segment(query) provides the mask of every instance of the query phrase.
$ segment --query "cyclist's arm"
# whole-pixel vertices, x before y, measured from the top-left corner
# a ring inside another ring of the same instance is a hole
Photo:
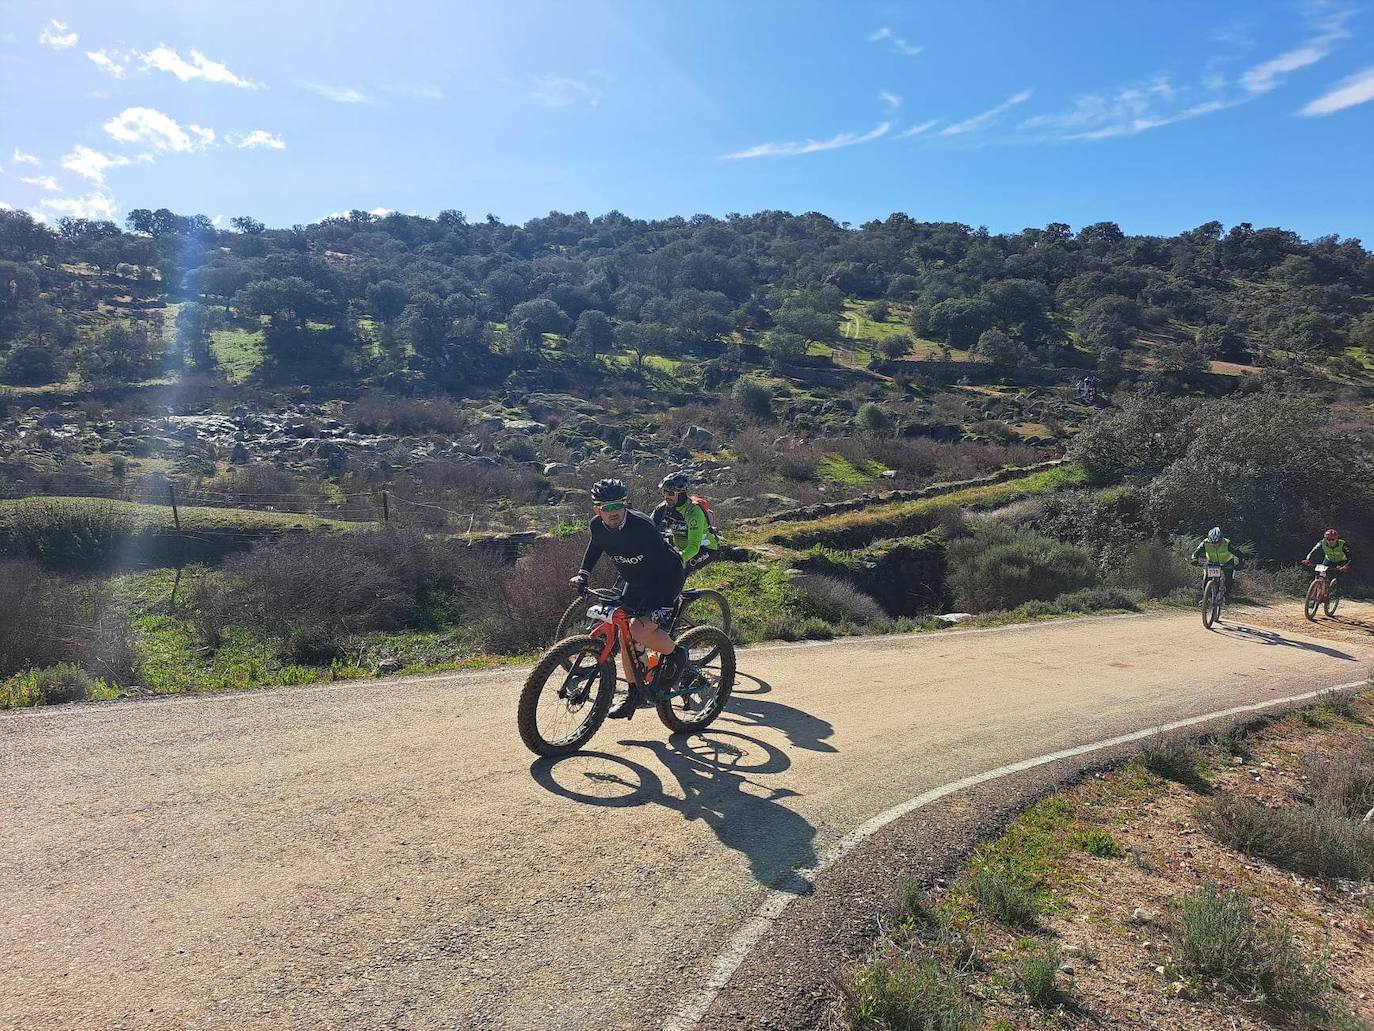
[[[1322,543],[1320,540],[1309,552],[1307,556],[1306,561],[1310,562],[1315,561],[1319,553],[1322,552]]]
[[[699,505],[689,504],[686,513],[687,530],[686,543],[680,550],[684,562],[691,561],[701,549],[703,540],[708,530],[708,521],[704,511]]]
[[[603,549],[597,542],[594,535],[589,542],[580,567],[580,571],[589,573],[593,570],[603,553]]]
[[[1199,543],[1192,555],[1192,560],[1197,561],[1205,554],[1206,541]]]
[[[662,502],[654,508],[650,514],[651,521],[661,532],[665,528],[665,524],[668,519],[668,507],[666,502]]]

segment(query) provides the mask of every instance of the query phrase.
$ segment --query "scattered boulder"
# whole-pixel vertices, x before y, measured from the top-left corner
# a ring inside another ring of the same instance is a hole
[[[545,432],[547,428],[543,423],[533,420],[526,420],[511,419],[502,421],[502,426],[505,430],[529,434],[536,434]]]
[[[547,477],[566,475],[571,475],[576,473],[576,466],[567,463],[551,462],[545,464],[541,473]]]
[[[684,432],[683,439],[686,441],[704,444],[709,444],[713,442],[715,438],[715,434],[711,431],[703,427],[696,425],[692,425]]]

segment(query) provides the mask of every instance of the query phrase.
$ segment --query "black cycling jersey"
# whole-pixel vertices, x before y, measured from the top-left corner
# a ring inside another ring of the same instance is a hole
[[[636,593],[655,593],[655,588],[677,586],[672,590],[675,597],[684,576],[683,563],[676,549],[665,540],[648,516],[635,511],[628,511],[623,525],[617,530],[609,529],[599,517],[592,518],[589,528],[591,537],[580,568],[590,572],[603,553],[610,556],[615,563],[619,574]]]

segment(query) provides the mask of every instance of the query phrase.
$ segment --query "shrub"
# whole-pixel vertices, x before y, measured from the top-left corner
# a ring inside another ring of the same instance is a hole
[[[914,962],[882,962],[871,964],[860,971],[850,995],[851,1023],[854,1028],[887,1031],[970,1031],[977,1026],[978,1013],[968,1001],[959,985],[934,962],[929,960]]]
[[[1094,828],[1082,831],[1075,835],[1074,844],[1088,854],[1101,858],[1120,858],[1124,856],[1124,851],[1121,846],[1111,834],[1103,830]]]
[[[899,898],[898,917],[918,927],[935,925],[938,917],[929,902],[926,893],[919,880],[909,875],[903,875],[899,882]]]
[[[137,530],[137,523],[130,510],[117,503],[86,499],[74,500],[32,499],[19,502],[12,510],[8,522],[8,533],[17,551],[33,558],[48,569],[82,571],[106,567],[118,557],[121,548]]]
[[[1194,578],[1192,568],[1184,558],[1172,549],[1156,541],[1143,541],[1130,550],[1113,573],[1113,579],[1122,586],[1139,591],[1147,598],[1163,598],[1178,588],[1190,585]]]
[[[1184,970],[1248,992],[1260,992],[1269,1003],[1282,1008],[1317,1008],[1330,988],[1322,964],[1304,962],[1290,932],[1284,925],[1264,926],[1257,921],[1248,898],[1238,890],[1221,890],[1205,884],[1185,896],[1171,932],[1171,941],[1176,961]]]
[[[490,557],[483,560],[485,572],[481,577],[482,590],[471,600],[471,612],[480,623],[484,645],[493,651],[515,653],[543,648],[550,642],[563,612],[576,595],[568,580],[578,567],[586,546],[586,538],[580,535],[557,539],[536,541],[528,553],[510,567]],[[613,574],[599,570],[602,584],[607,583]]]
[[[1188,738],[1157,735],[1146,740],[1142,748],[1141,763],[1146,769],[1164,779],[1183,784],[1194,784],[1198,779],[1197,761],[1198,749]]]
[[[1217,800],[1204,814],[1204,824],[1216,839],[1241,851],[1285,869],[1304,874],[1374,881],[1374,825],[1364,824],[1342,812],[1322,806],[1296,806],[1269,808],[1244,797],[1227,795]]]
[[[137,669],[136,653],[126,613],[102,583],[65,580],[45,572],[32,562],[17,560],[0,560],[0,677],[30,668],[76,663],[118,683],[128,683]]]
[[[1366,745],[1363,751],[1351,750],[1334,756],[1310,759],[1305,764],[1309,788],[1317,805],[1359,820],[1374,807],[1374,746]]]
[[[1017,967],[1017,980],[1031,1005],[1042,1007],[1052,1005],[1059,1000],[1059,991],[1057,978],[1060,961],[1058,949],[1050,947],[1042,951],[1038,950],[1021,958]]]
[[[447,398],[402,398],[381,394],[371,394],[360,398],[352,407],[350,413],[356,429],[364,433],[415,436],[431,433],[450,434],[459,433],[469,426],[469,418],[463,410]]]
[[[732,397],[742,410],[756,419],[767,420],[772,416],[772,391],[767,385],[748,377],[741,377],[736,383],[732,391]]]
[[[858,624],[873,623],[883,618],[886,614],[879,602],[844,579],[820,574],[807,574],[796,578],[792,582],[796,595],[796,606],[805,616],[814,617],[832,623],[852,622]]]
[[[1355,693],[1351,691],[1343,691],[1335,689],[1328,689],[1320,692],[1316,699],[1316,707],[1338,718],[1351,719],[1354,715],[1354,705]]]
[[[1096,574],[1091,558],[1084,549],[1061,543],[1034,531],[996,524],[983,527],[972,537],[954,541],[947,548],[948,582],[959,607],[974,612],[1014,608],[1027,601],[1052,599],[1068,592],[1091,586]]]
[[[77,665],[70,663],[61,663],[21,673],[0,685],[0,709],[75,702],[98,696],[113,696],[116,692],[102,680],[90,676]]]
[[[207,639],[215,641],[228,625],[257,630],[280,641],[283,655],[296,663],[327,664],[351,636],[370,631],[431,627],[452,621],[459,595],[468,585],[483,582],[467,572],[473,557],[461,543],[428,540],[420,534],[399,530],[306,536],[300,539],[258,543],[249,553],[226,561],[221,578],[199,582],[191,595],[193,618]]]
[[[891,433],[893,425],[892,419],[877,403],[869,401],[862,405],[858,410],[856,417],[856,424],[861,432],[870,436],[883,436]]]
[[[1038,923],[1039,905],[1032,879],[1017,867],[1006,863],[989,863],[977,871],[971,885],[973,895],[995,921],[1009,927],[1033,927]]]

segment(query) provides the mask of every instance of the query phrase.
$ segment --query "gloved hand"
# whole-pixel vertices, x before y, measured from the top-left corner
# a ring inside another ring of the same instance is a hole
[[[1342,574],[1347,573],[1349,568],[1348,564],[1338,566],[1338,571]]]
[[[570,579],[569,583],[575,587],[580,594],[584,594],[587,590],[588,586],[588,574],[584,571],[580,571]]]
[[[1305,568],[1312,566],[1311,560],[1307,559],[1302,559],[1304,560],[1300,560],[1300,565]]]

